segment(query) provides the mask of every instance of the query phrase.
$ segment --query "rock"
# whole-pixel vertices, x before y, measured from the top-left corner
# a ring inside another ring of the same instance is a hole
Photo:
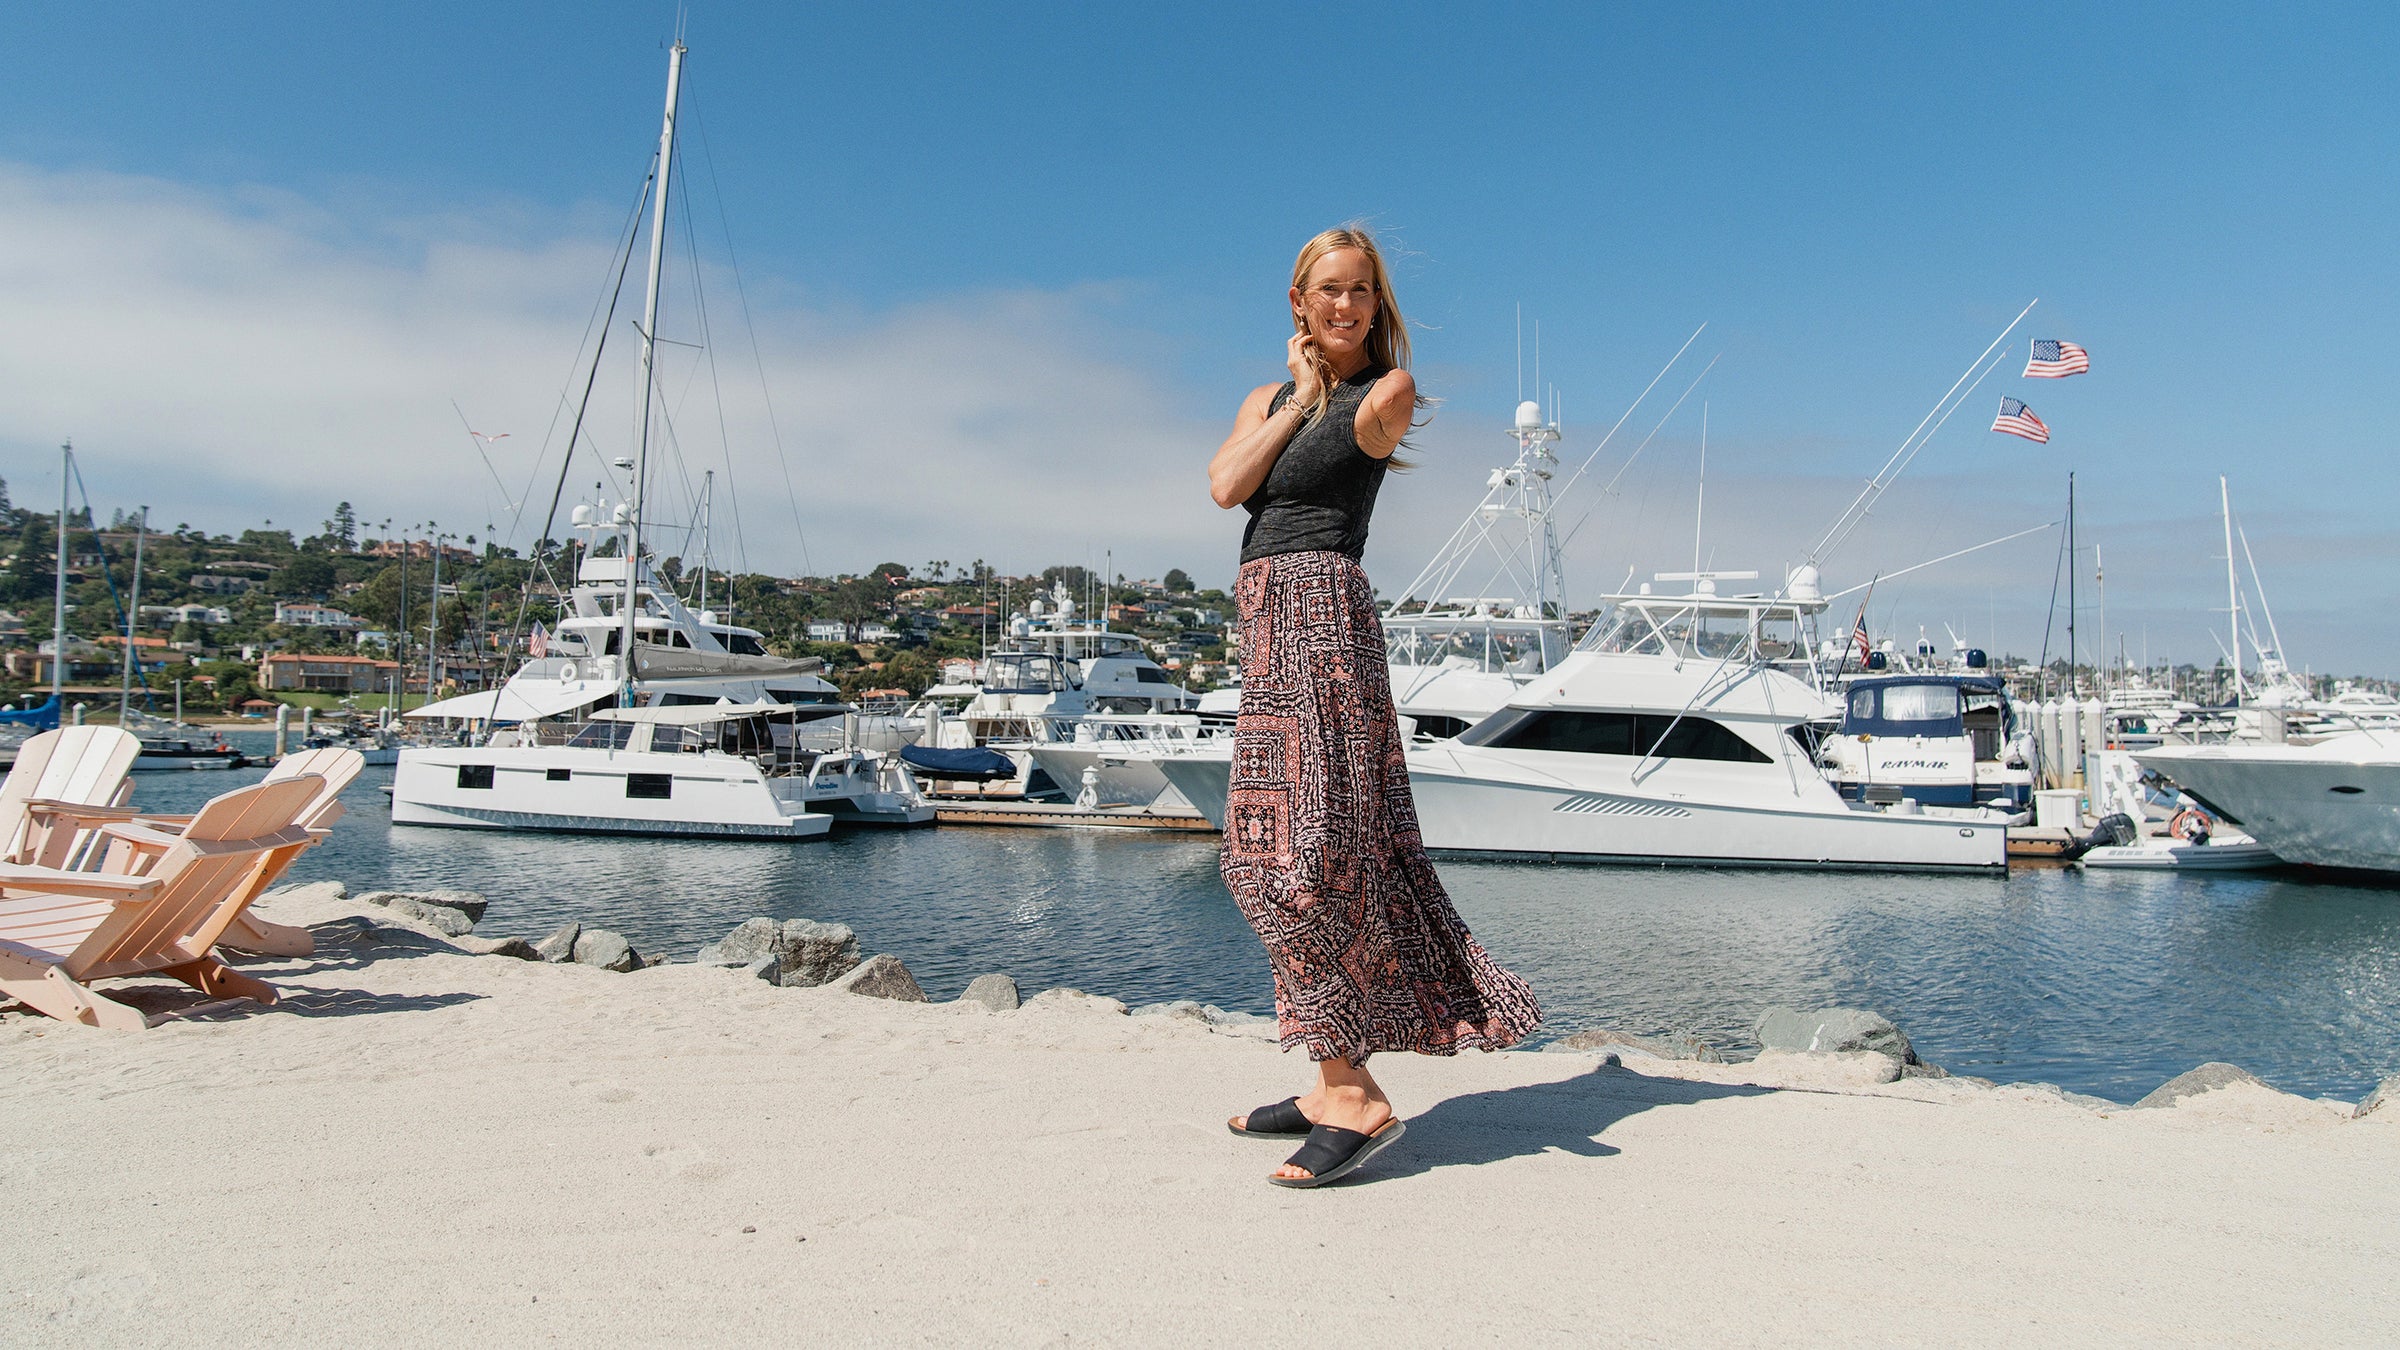
[[[629,972],[643,965],[639,956],[622,935],[606,930],[587,929],[582,931],[573,944],[573,959],[576,963],[618,972]]]
[[[542,960],[553,963],[565,963],[573,960],[575,948],[582,931],[579,923],[569,922],[534,944]]]
[[[764,957],[774,957],[778,967],[769,981],[784,987],[810,987],[825,984],[860,966],[856,936],[848,926],[801,919],[782,921],[761,917],[745,921],[720,941],[698,950],[701,963],[744,966]]]
[[[1253,1014],[1238,1012],[1188,999],[1144,1005],[1130,1009],[1129,1015],[1140,1017],[1163,1017],[1197,1023],[1212,1029],[1230,1028],[1246,1030],[1273,1025],[1274,1019]]]
[[[304,883],[291,883],[272,888],[260,898],[260,903],[287,901],[305,903],[345,899],[348,895],[346,885],[339,881],[319,881]]]
[[[392,908],[406,914],[415,906],[429,906],[456,911],[472,923],[480,923],[489,903],[480,893],[461,890],[435,889],[422,891],[372,891],[358,897],[361,902]]]
[[[2354,1116],[2363,1117],[2400,1101],[2400,1073],[2385,1079],[2356,1106]],[[2394,1116],[2400,1116],[2400,1111],[2395,1111]]]
[[[1591,1029],[1572,1034],[1555,1043],[1556,1048],[1577,1051],[1616,1049],[1662,1059],[1722,1063],[1725,1058],[1715,1047],[1693,1032],[1685,1031],[1658,1037],[1644,1037],[1607,1029]]]
[[[1116,999],[1092,995],[1074,989],[1061,987],[1046,990],[1025,1001],[1024,1008],[1039,1010],[1061,1010],[1094,1012],[1119,1016],[1128,1014],[1128,1006]]]
[[[996,1012],[1015,1011],[1021,1004],[1020,992],[1015,981],[1005,974],[988,974],[975,978],[960,996],[957,1002],[978,1005]]]
[[[1776,1007],[1761,1016],[1754,1033],[1764,1050],[1809,1053],[1869,1051],[1885,1055],[1905,1066],[1920,1062],[1909,1041],[1889,1020],[1869,1010],[1836,1008],[1805,1012]]]
[[[1745,1067],[1745,1076],[1755,1084],[1769,1087],[1834,1091],[1852,1090],[1892,1083],[1901,1078],[1902,1062],[1890,1055],[1872,1051],[1813,1051],[1765,1050]]]
[[[739,967],[741,974],[772,984],[778,971],[778,960],[774,957],[769,956],[756,959]]]
[[[841,977],[828,983],[826,987],[849,993],[898,1001],[923,1003],[928,1001],[920,985],[899,959],[887,954],[880,954],[869,958]]]
[[[361,896],[363,902],[384,907],[396,914],[428,925],[449,936],[459,936],[471,931],[477,919],[461,909],[433,902],[414,893],[380,891]]]
[[[543,957],[535,945],[521,938],[498,939],[478,937],[471,935],[458,935],[452,939],[454,945],[471,954],[482,956],[501,956],[530,961],[543,961]]]
[[[2170,1107],[2183,1100],[2237,1084],[2254,1086],[2270,1091],[2274,1091],[2248,1072],[2228,1063],[2208,1062],[2173,1078],[2134,1104],[2134,1109]]]

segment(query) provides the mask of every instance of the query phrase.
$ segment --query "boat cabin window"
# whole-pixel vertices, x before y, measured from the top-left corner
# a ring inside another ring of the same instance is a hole
[[[816,705],[839,702],[838,692],[801,689],[775,688],[769,691],[777,701],[787,705]]]
[[[1144,666],[1135,668],[1134,672],[1137,682],[1167,684],[1172,682],[1164,669]]]
[[[720,633],[719,639],[729,652],[740,655],[759,656],[769,655],[759,637],[744,633]]]
[[[680,630],[675,630],[670,633],[670,640],[669,645],[675,648],[690,648],[692,644],[687,634]]]
[[[630,723],[612,722],[593,722],[577,728],[566,744],[586,748],[622,749],[629,743],[632,727]]]
[[[1842,732],[1849,735],[1956,737],[1964,734],[1961,691],[1957,686],[1941,683],[1870,686],[1851,690]]]
[[[991,657],[985,684],[993,692],[1039,693],[1071,688],[1056,658],[1043,654],[999,654]]]
[[[1770,757],[1724,725],[1700,717],[1556,709],[1509,709],[1488,717],[1458,737],[1463,744],[1527,750],[1748,763],[1772,763]]]
[[[673,692],[669,692],[660,696],[656,706],[670,707],[685,706],[713,706],[721,701],[718,696]]]

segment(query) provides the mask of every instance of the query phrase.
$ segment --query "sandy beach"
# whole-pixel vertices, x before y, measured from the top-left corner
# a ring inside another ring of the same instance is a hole
[[[474,1335],[496,1341],[1072,1344],[1299,1343],[1312,1308],[1336,1314],[1346,1343],[2383,1343],[2400,1299],[2400,1106],[2372,1112],[2236,1085],[2156,1109],[2093,1109],[2050,1092],[1917,1077],[1884,1083],[1864,1059],[1789,1055],[1724,1065],[1557,1051],[1378,1060],[1409,1132],[1349,1185],[1296,1193],[1263,1182],[1290,1144],[1231,1137],[1223,1117],[1297,1089],[1307,1068],[1247,1026],[1124,1012],[1110,1000],[1049,995],[1011,1012],[770,986],[735,969],[681,963],[627,973],[464,953],[422,927],[318,888],[261,907],[319,933],[315,957],[244,963],[288,994],[276,1009],[236,1004],[121,1035],[0,1012],[7,1224],[0,1273],[14,1343],[427,1344]],[[177,985],[109,987],[155,1012],[190,1004]]]

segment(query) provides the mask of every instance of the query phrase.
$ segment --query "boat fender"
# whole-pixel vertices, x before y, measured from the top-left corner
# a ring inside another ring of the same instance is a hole
[[[2187,807],[2176,812],[2168,821],[2168,832],[2170,836],[2183,842],[2195,845],[2206,844],[2212,834],[2214,821],[2207,813],[2196,808]]]

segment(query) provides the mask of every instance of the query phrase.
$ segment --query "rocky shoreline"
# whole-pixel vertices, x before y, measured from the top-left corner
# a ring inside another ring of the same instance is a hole
[[[1685,1076],[1673,1066],[1724,1066],[1755,1086],[1851,1091],[1914,1079],[1940,1080],[1961,1089],[2046,1097],[2099,1114],[2161,1108],[2226,1088],[2273,1095],[2303,1109],[2367,1116],[2400,1099],[2400,1073],[2392,1074],[2356,1102],[2283,1093],[2237,1065],[2212,1061],[2175,1076],[2130,1105],[2040,1082],[2007,1082],[1950,1073],[1921,1059],[1903,1031],[1878,1012],[1854,1008],[1798,1009],[1775,1007],[1759,1016],[1752,1031],[1759,1050],[1746,1058],[1691,1031],[1646,1036],[1599,1027],[1575,1031],[1542,1044],[1544,1052],[1599,1053],[1603,1062]],[[762,917],[747,919],[722,938],[697,950],[690,964],[731,969],[777,988],[817,988],[902,1002],[932,1002],[900,957],[886,953],[863,956],[854,931],[842,923]],[[369,891],[356,897],[473,955],[584,965],[623,974],[680,963],[664,953],[642,954],[623,934],[570,922],[537,940],[474,935],[489,905],[482,894],[449,888],[419,891]],[[1137,1007],[1072,989],[1053,989],[1035,997],[1135,1015],[1175,1016],[1216,1026],[1271,1029],[1273,1020],[1185,1000]],[[956,1001],[998,1012],[1013,1011],[1027,1002],[1012,976],[992,972],[972,979]],[[320,882],[282,888],[277,894],[291,899],[336,900],[348,895],[342,882]]]

